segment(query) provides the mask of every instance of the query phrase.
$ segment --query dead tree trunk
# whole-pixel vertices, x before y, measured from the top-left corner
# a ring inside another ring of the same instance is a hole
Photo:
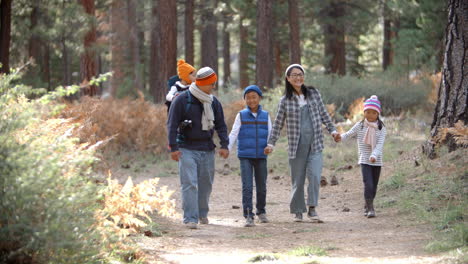
[[[441,82],[438,95],[438,99],[431,128],[430,139],[423,146],[423,152],[431,158],[437,157],[436,148],[443,144],[447,146],[450,152],[460,147],[467,147],[466,142],[467,135],[458,132],[465,128],[468,120],[467,106],[468,90],[468,58],[468,2],[464,0],[448,0],[448,22],[445,34],[445,48]],[[460,143],[463,139],[465,142]]]

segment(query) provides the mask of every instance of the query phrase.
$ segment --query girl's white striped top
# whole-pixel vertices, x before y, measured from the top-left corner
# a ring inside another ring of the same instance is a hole
[[[376,129],[376,145],[373,151],[371,150],[371,146],[364,143],[364,137],[367,130],[367,126],[362,123],[364,122],[358,122],[347,132],[341,135],[342,141],[344,141],[350,138],[356,137],[357,141],[359,158],[358,164],[365,164],[373,166],[382,166],[383,152],[383,147],[385,139],[386,133],[386,129],[384,125],[380,131],[377,127]],[[377,160],[373,163],[369,161],[369,157],[373,157]]]

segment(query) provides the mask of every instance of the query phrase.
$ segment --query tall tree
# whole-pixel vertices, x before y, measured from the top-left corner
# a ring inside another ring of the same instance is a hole
[[[326,6],[325,6],[323,11],[326,16],[323,26],[325,41],[325,50],[324,52],[326,61],[326,72],[342,75],[346,75],[346,54],[344,18],[345,14],[345,9],[343,0],[330,0]]]
[[[155,54],[152,55],[153,60],[151,62],[151,73],[155,78],[150,79],[150,88],[152,92],[154,101],[155,103],[164,101],[166,93],[166,87],[165,83],[170,76],[176,74],[177,54],[177,10],[176,1],[159,0],[154,8],[155,8],[157,23],[155,23],[155,30],[152,31],[154,44],[150,49],[155,50]]]
[[[113,74],[111,79],[110,96],[116,97],[118,89],[122,86],[125,80],[125,72],[126,60],[125,56],[127,48],[126,49],[127,44],[126,39],[128,35],[127,33],[126,20],[125,4],[124,0],[112,0],[110,11],[111,15],[110,14],[111,33],[112,31],[110,47],[111,51],[111,67]]]
[[[382,0],[382,6],[383,28],[383,36],[382,63],[382,68],[385,70],[394,63],[394,46],[393,42],[397,37],[397,32],[399,24],[397,19],[388,5],[388,0]]]
[[[215,14],[215,9],[217,5],[217,0],[205,0],[201,5],[201,11],[202,15],[201,19],[202,27],[201,32],[201,67],[209,66],[218,74],[218,47],[217,42],[218,38],[217,35],[217,20]]]
[[[80,63],[80,68],[81,82],[88,83],[92,78],[96,76],[96,55],[94,51],[97,37],[96,33],[95,16],[95,5],[94,0],[81,0],[80,2],[84,8],[90,19],[90,23],[89,30],[85,35],[83,40],[84,52],[81,56]],[[94,85],[89,85],[83,89],[83,94],[90,96],[94,96],[100,93],[98,90],[98,86]]]
[[[263,89],[268,88],[272,88],[273,84],[273,75],[272,36],[272,29],[271,25],[273,20],[273,0],[258,0],[257,3],[257,27],[256,40],[257,44],[256,51],[256,84]]]
[[[230,78],[231,73],[230,64],[231,63],[230,56],[230,34],[228,26],[229,26],[230,17],[228,13],[227,12],[223,12],[223,30],[222,35],[223,51],[223,84],[224,88],[227,88],[227,86],[230,82],[231,76]]]
[[[184,20],[185,28],[184,26],[185,53],[185,61],[193,65],[195,64],[194,57],[194,30],[195,22],[194,17],[195,1],[193,0],[185,0],[185,11]]]
[[[135,0],[127,0],[127,8],[128,26],[129,30],[128,35],[129,47],[129,51],[131,59],[130,63],[130,67],[132,70],[132,78],[134,82],[133,86],[135,91],[143,91],[143,82],[140,51],[140,45],[139,24],[137,18],[137,10],[139,1]]]
[[[298,4],[297,0],[288,0],[289,25],[290,39],[289,44],[290,42],[290,48],[289,52],[290,56],[290,63],[296,63],[301,64],[301,53],[300,36],[299,15]]]
[[[468,2],[464,0],[448,0],[448,21],[445,34],[445,43],[444,60],[442,72],[442,79],[439,90],[438,97],[433,120],[431,127],[430,140],[426,142],[423,148],[424,152],[431,158],[436,157],[435,148],[444,141],[451,152],[459,147],[453,136],[449,134],[445,139],[443,135],[447,128],[453,128],[460,120],[465,128],[468,121],[467,103],[468,97],[468,68],[465,66],[468,65]]]
[[[11,6],[12,0],[0,0],[0,58],[0,62],[1,64],[0,73],[9,73],[9,61],[10,51],[11,29],[11,10],[12,12]]]
[[[248,64],[248,55],[249,57],[248,48],[248,27],[244,26],[244,18],[241,14],[241,16],[239,20],[239,37],[240,41],[239,50],[239,83],[240,87],[245,87],[249,85]]]

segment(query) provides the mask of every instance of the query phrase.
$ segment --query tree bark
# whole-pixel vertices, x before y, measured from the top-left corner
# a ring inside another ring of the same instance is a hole
[[[0,58],[0,62],[1,64],[0,73],[9,73],[9,56],[10,52],[11,30],[11,7],[12,0],[0,0]]]
[[[299,17],[299,13],[297,0],[288,0],[289,19],[290,39],[289,43],[290,43],[290,64],[296,63],[301,64],[301,57],[300,34]]]
[[[257,3],[257,31],[256,36],[257,40],[256,55],[256,84],[262,89],[273,88],[273,73],[272,38],[272,29],[271,25],[273,20],[272,21],[273,11],[273,0],[258,0]]]
[[[81,56],[80,61],[80,71],[81,81],[84,83],[89,83],[96,75],[96,55],[94,50],[97,38],[96,31],[96,26],[94,21],[95,17],[95,5],[94,0],[80,0],[81,3],[85,11],[92,19],[89,27],[89,31],[85,34],[83,42],[84,52]],[[83,89],[83,94],[89,96],[95,96],[100,94],[99,86],[93,85],[89,85]]]
[[[185,13],[184,17],[185,17],[184,21],[185,25],[184,30],[185,34],[185,61],[190,64],[193,65],[195,64],[194,57],[194,27],[195,23],[194,16],[194,11],[195,7],[194,0],[185,0]]]
[[[202,23],[201,44],[201,67],[211,67],[218,75],[218,56],[217,33],[217,20],[214,14],[214,10],[216,7],[216,0],[205,0],[201,7],[202,9],[202,15],[201,19]]]
[[[150,87],[153,97],[155,103],[160,103],[164,101],[167,91],[166,86],[166,82],[169,77],[176,74],[177,58],[177,12],[176,1],[158,0],[156,6],[153,7],[153,12],[155,12],[157,22],[153,31],[153,42],[151,50],[152,54],[151,69],[151,75]]]
[[[248,64],[248,43],[247,45],[248,37],[248,28],[243,25],[244,18],[243,20],[242,16],[239,20],[239,36],[240,40],[239,53],[239,83],[241,88],[247,87],[249,85]]]
[[[142,79],[140,50],[139,35],[139,24],[137,20],[137,9],[138,1],[134,0],[127,0],[127,12],[129,32],[128,31],[129,36],[128,37],[130,54],[131,58],[131,64],[130,68],[132,69],[134,84],[134,88],[135,92],[142,91],[143,89],[143,83]]]
[[[223,86],[226,90],[228,88],[228,84],[230,83],[231,76],[230,62],[231,64],[230,57],[230,33],[228,30],[229,18],[226,13],[225,15],[224,13],[223,24],[223,39],[222,37],[223,43]]]
[[[394,59],[394,49],[393,42],[397,37],[398,24],[399,24],[389,8],[387,4],[387,0],[384,0],[383,3],[382,14],[384,23],[383,28],[384,33],[382,61],[382,67],[385,71],[389,66],[393,65]]]
[[[69,55],[68,50],[66,43],[66,39],[65,36],[62,36],[61,40],[62,52],[62,60],[63,80],[63,85],[69,85],[72,83],[71,78],[71,69],[70,67],[71,63],[69,59]]]
[[[125,23],[126,19],[125,4],[123,0],[112,0],[111,9],[111,15],[110,19],[111,27],[111,36],[110,40],[111,52],[111,67],[113,74],[111,80],[110,92],[109,93],[111,97],[116,97],[118,89],[121,87],[125,80],[125,73],[126,59],[125,57],[127,49],[126,40],[128,33]]]
[[[40,55],[40,39],[38,35],[35,31],[36,27],[38,26],[39,12],[39,1],[34,1],[32,4],[32,8],[30,18],[30,26],[31,36],[29,40],[28,49],[28,53],[29,57],[34,59],[38,65],[37,60],[39,59]]]
[[[326,74],[334,73],[340,75],[344,75],[346,74],[345,31],[343,18],[345,14],[344,4],[343,4],[342,0],[332,0],[329,6],[327,6],[325,10],[327,18],[324,26],[325,48],[325,57],[327,60],[326,67]]]
[[[464,0],[448,0],[448,21],[445,34],[445,46],[444,59],[442,71],[442,78],[439,90],[437,102],[431,127],[430,140],[423,145],[423,152],[431,158],[437,157],[436,149],[439,145],[444,144],[452,151],[462,146],[456,143],[453,134],[444,135],[444,131],[448,128],[453,128],[460,120],[465,128],[468,121],[467,105],[468,93],[468,62],[468,2]]]

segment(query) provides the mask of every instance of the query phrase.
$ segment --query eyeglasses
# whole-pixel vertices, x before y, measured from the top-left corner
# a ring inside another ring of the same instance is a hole
[[[295,78],[303,78],[304,76],[305,75],[301,73],[299,74],[291,74],[290,77]]]

